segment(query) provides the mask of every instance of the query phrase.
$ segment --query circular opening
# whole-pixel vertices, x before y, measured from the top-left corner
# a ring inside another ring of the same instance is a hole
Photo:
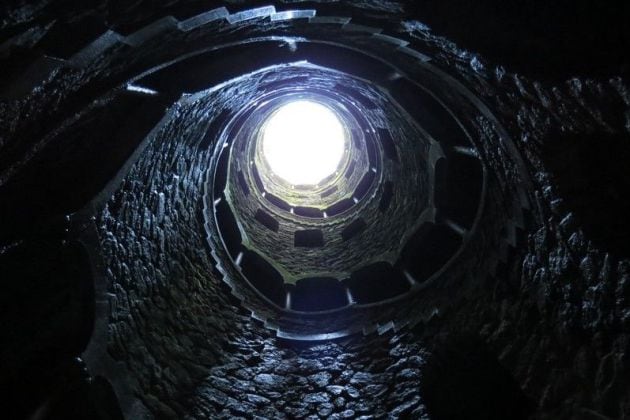
[[[262,132],[262,147],[263,155],[271,171],[285,181],[293,185],[316,185],[321,181],[336,172],[345,152],[345,131],[342,122],[332,110],[322,104],[305,100],[300,100],[283,105],[271,115],[263,127]]]

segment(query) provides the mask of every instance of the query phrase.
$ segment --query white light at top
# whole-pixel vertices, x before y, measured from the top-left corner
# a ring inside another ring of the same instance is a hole
[[[262,147],[263,155],[273,173],[293,185],[315,185],[336,171],[344,154],[344,129],[341,121],[332,110],[321,104],[306,100],[300,100],[282,105],[267,121],[263,128],[262,139]]]

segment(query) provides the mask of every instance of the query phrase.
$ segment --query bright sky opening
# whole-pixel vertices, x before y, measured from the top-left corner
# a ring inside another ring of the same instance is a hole
[[[300,100],[283,105],[269,118],[264,128],[262,139],[263,155],[272,171],[278,176],[293,185],[316,185],[337,170],[344,153],[345,143],[344,139],[345,135],[342,123],[335,113],[324,105],[312,101]]]

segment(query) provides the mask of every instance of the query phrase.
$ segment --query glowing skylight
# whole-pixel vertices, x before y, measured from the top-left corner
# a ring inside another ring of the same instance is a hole
[[[336,171],[344,154],[344,129],[341,121],[332,110],[322,104],[306,100],[301,100],[285,104],[273,113],[263,128],[262,139],[263,155],[273,173],[292,185],[315,185]]]

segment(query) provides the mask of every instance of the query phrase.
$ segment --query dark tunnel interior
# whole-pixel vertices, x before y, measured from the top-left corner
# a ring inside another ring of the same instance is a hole
[[[126,1],[8,0],[0,8],[0,419],[237,419],[630,419],[630,24],[630,4],[619,1],[422,0]]]

